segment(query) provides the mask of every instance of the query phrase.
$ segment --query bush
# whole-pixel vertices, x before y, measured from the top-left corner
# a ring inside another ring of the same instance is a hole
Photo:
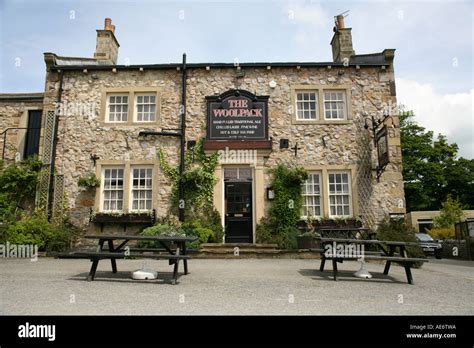
[[[277,227],[277,223],[269,217],[263,217],[260,221],[256,229],[256,243],[262,243],[277,244],[280,249],[297,249],[297,238],[299,231],[296,226],[283,226]]]
[[[145,236],[166,236],[170,237],[177,236],[185,236],[184,231],[177,227],[169,224],[160,223],[156,225],[146,228],[139,234]],[[161,248],[160,243],[156,241],[140,241],[136,244],[141,248]]]
[[[308,173],[302,168],[289,168],[283,165],[279,165],[270,171],[272,178],[271,186],[275,192],[275,198],[272,202],[269,211],[269,217],[263,218],[257,226],[256,235],[257,243],[276,243],[280,249],[297,249],[297,236],[299,232],[297,228],[301,213],[302,205],[301,184],[307,179]]]
[[[377,232],[377,239],[382,240],[393,241],[414,242],[418,242],[415,235],[416,232],[412,226],[407,223],[403,220],[396,221],[389,219],[387,219],[379,225]],[[419,246],[409,246],[406,248],[408,257],[412,257],[421,258],[425,256],[422,250]],[[414,268],[421,268],[424,262],[418,262],[413,265]]]
[[[429,234],[433,239],[438,240],[455,239],[455,231],[454,227],[450,227],[446,228],[447,227],[442,227],[436,228],[436,227],[429,230],[428,231]]]
[[[48,222],[47,219],[41,216],[34,216],[32,217],[26,217],[21,220],[8,224],[3,228],[0,237],[4,243],[7,241],[12,244],[32,244],[37,245],[40,251],[61,251],[66,249],[78,230],[71,226],[67,225],[58,225]]]

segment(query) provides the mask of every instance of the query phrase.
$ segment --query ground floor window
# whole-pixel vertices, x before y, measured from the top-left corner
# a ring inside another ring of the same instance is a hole
[[[148,211],[152,209],[152,168],[132,168],[133,175],[132,184],[132,211]]]
[[[320,173],[309,173],[308,178],[302,186],[303,204],[303,216],[321,216],[321,177]]]
[[[104,212],[144,212],[153,210],[153,166],[133,166],[126,165],[122,166],[102,166],[100,210]]]
[[[310,216],[318,217],[327,216],[331,218],[340,217],[349,217],[353,215],[351,184],[351,171],[332,171],[322,170],[320,171],[310,171],[307,179],[302,185],[303,206],[302,213],[302,218],[306,218]]]
[[[351,216],[351,207],[350,178],[349,173],[345,172],[339,172],[337,173],[329,173],[328,177],[329,179],[329,200],[330,216],[340,217]]]
[[[108,168],[103,170],[103,196],[102,194],[103,200],[102,211],[122,211],[123,209],[124,178],[124,168]]]

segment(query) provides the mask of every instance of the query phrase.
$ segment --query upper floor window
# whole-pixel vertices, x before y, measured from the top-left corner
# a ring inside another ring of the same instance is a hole
[[[102,193],[103,197],[102,202],[103,200],[102,211],[123,211],[124,177],[124,168],[107,168],[103,170],[103,175],[102,179],[103,185],[103,191]]]
[[[116,94],[112,95],[108,95],[107,110],[107,116],[106,118],[107,122],[127,122],[128,118],[128,95],[119,95]]]
[[[307,217],[310,216],[322,216],[321,205],[321,177],[319,173],[308,173],[308,179],[302,184],[303,206],[303,216]]]
[[[342,120],[346,119],[346,104],[345,100],[346,100],[344,91],[324,91],[324,114],[326,120]]]
[[[296,93],[296,110],[297,120],[314,120],[318,119],[318,93],[315,91],[302,91]]]
[[[156,95],[150,94],[136,94],[135,97],[135,116],[137,122],[156,122]]]

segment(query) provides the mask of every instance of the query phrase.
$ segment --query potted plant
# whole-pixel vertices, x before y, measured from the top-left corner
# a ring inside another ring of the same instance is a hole
[[[78,181],[78,186],[88,189],[96,188],[100,186],[100,181],[96,176],[94,173],[88,173],[83,176],[80,177]]]
[[[297,241],[298,249],[306,249],[319,248],[320,243],[318,239],[320,235],[316,230],[317,224],[320,219],[313,217],[308,217],[307,221],[303,220],[298,224],[298,228],[302,233],[297,237]]]

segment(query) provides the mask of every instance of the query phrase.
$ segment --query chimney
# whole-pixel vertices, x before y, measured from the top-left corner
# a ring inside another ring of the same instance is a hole
[[[112,23],[112,20],[110,18],[106,18],[104,28],[103,30],[97,30],[97,36],[96,51],[94,54],[94,58],[98,60],[104,60],[108,61],[115,66],[117,64],[118,52],[119,44],[115,36],[115,27]]]
[[[335,19],[334,35],[331,41],[333,57],[333,62],[342,62],[345,58],[350,59],[351,56],[355,54],[355,52],[353,49],[352,41],[351,28],[345,28],[343,15],[337,15]]]

